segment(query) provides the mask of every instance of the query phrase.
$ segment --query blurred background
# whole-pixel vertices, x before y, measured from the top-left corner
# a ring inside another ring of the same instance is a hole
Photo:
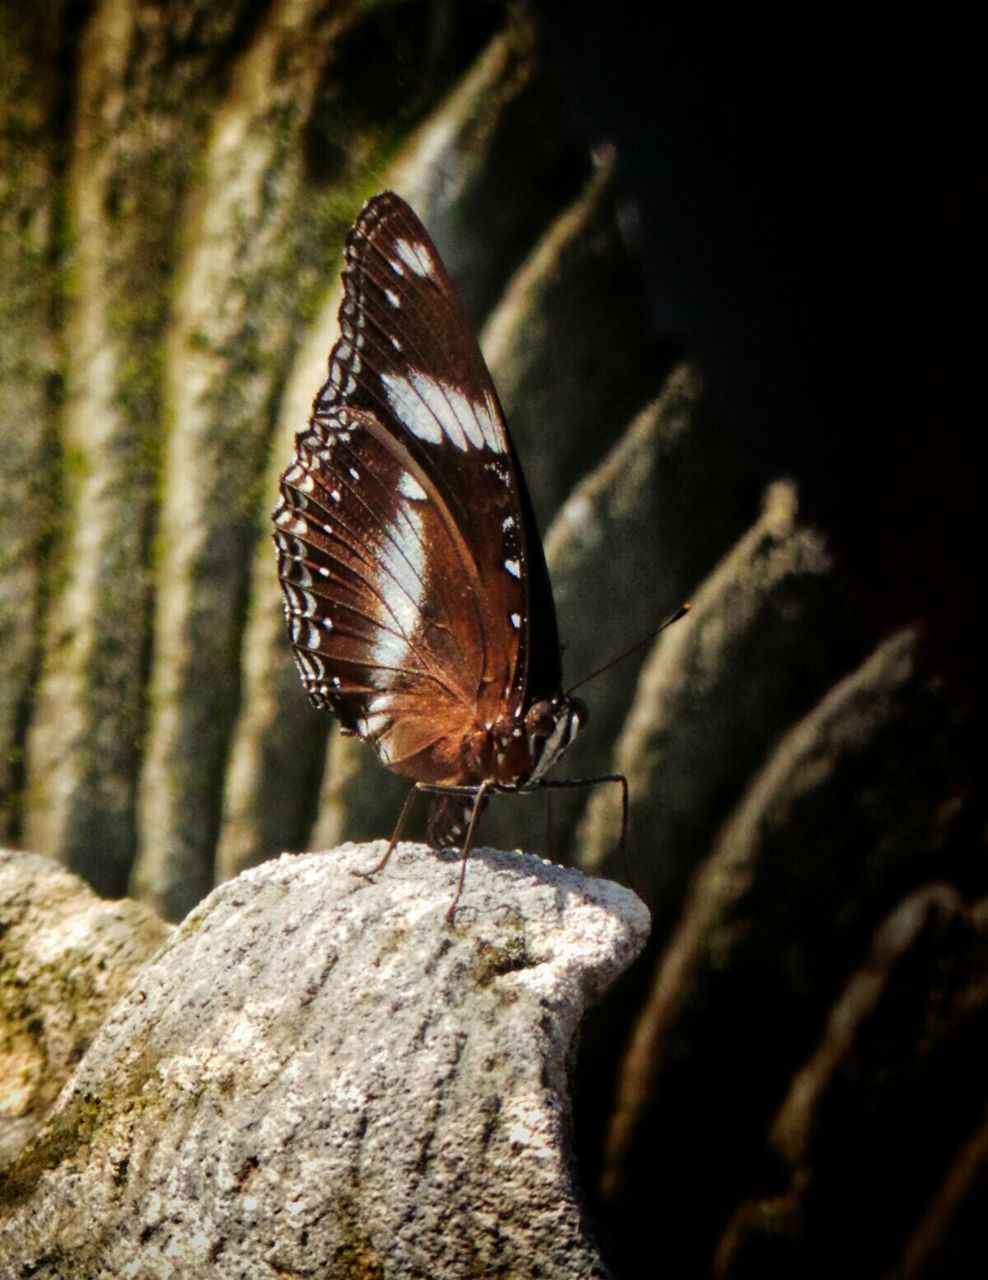
[[[985,178],[984,17],[961,5],[893,24],[848,8],[653,6],[416,2],[64,0],[39,8],[4,1],[0,15],[0,841],[58,858],[110,897],[131,893],[178,920],[218,881],[273,855],[389,834],[405,786],[307,704],[290,659],[269,533],[277,480],[323,378],[335,328],[342,240],[364,198],[387,186],[402,192],[428,225],[475,321],[531,487],[552,571],[569,684],[603,664],[689,597],[690,617],[583,689],[592,721],[566,761],[569,776],[620,768],[632,786],[631,854],[655,923],[647,952],[586,1023],[576,1064],[575,1140],[591,1215],[615,1275],[953,1277],[980,1274],[988,1180],[988,950],[983,797],[974,745],[983,717],[973,537],[978,473],[968,404],[984,333],[970,324]],[[614,797],[576,792],[554,803],[550,855],[616,877]],[[547,852],[543,800],[496,798],[484,822],[483,842]]]

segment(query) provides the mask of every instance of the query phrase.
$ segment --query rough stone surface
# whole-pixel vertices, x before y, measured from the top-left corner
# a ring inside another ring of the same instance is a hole
[[[583,1222],[567,1150],[569,1057],[581,1013],[642,947],[649,926],[646,908],[625,889],[525,855],[478,851],[472,858],[455,926],[444,921],[458,869],[456,859],[404,844],[373,883],[353,875],[380,855],[381,845],[349,846],[324,854],[280,858],[221,886],[184,921],[103,1027],[44,1130],[11,1171],[2,1195],[7,1216],[0,1239],[0,1271],[44,1277],[201,1276],[605,1276],[607,1272]]]
[[[148,909],[132,901],[107,901],[97,897],[85,883],[58,864],[37,855],[0,850],[0,1168],[7,1164],[34,1134],[110,1008],[122,996],[139,968],[168,935],[169,928]]]

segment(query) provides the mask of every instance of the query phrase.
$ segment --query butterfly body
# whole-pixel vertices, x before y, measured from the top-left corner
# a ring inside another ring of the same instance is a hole
[[[525,483],[491,379],[436,248],[410,207],[387,191],[366,204],[346,242],[339,340],[330,355],[328,379],[315,400],[310,424],[296,439],[296,456],[281,478],[281,499],[272,517],[292,652],[311,701],[334,712],[343,730],[369,741],[386,767],[428,790],[477,797],[475,819],[488,792],[538,786],[586,720],[583,704],[562,692],[558,635],[548,574]]]

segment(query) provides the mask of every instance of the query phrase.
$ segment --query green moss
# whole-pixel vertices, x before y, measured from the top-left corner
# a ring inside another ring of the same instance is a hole
[[[524,935],[520,932],[507,938],[498,946],[482,941],[478,944],[469,971],[470,976],[478,986],[488,986],[498,977],[507,973],[531,967],[535,962],[528,952]]]
[[[63,449],[61,453],[61,474],[67,484],[78,483],[90,476],[92,471],[92,461],[90,455],[83,449],[75,446]]]
[[[11,1209],[28,1199],[43,1175],[71,1158],[90,1143],[104,1120],[104,1102],[84,1094],[75,1098],[48,1123],[37,1138],[18,1157],[6,1171],[0,1187],[0,1207]]]

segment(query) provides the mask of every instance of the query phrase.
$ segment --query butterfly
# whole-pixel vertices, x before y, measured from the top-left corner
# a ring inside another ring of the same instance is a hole
[[[491,793],[572,784],[545,779],[588,718],[584,703],[563,691],[558,633],[551,584],[529,494],[493,383],[436,247],[407,202],[385,191],[366,202],[346,240],[338,341],[330,353],[328,379],[315,398],[309,427],[297,436],[294,459],[282,476],[273,522],[280,580],[293,656],[312,704],[333,711],[343,731],[369,742],[386,768],[415,782],[377,873],[392,853],[416,791],[434,793],[427,834],[432,845],[460,844],[463,854],[456,894],[447,916],[452,921],[480,815]],[[619,774],[584,781],[618,781]]]

